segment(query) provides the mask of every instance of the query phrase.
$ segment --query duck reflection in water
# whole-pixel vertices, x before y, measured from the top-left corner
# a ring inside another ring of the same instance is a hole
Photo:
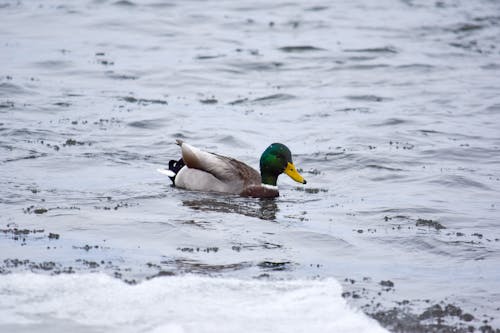
[[[213,197],[207,197],[199,199],[183,200],[183,205],[195,210],[228,213],[235,213],[247,216],[271,221],[276,219],[276,214],[279,209],[275,199],[271,198],[265,198],[254,200],[248,200],[223,196],[215,198]]]

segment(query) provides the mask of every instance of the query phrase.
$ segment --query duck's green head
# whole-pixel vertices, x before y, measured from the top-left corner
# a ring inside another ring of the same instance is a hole
[[[260,167],[262,183],[265,184],[276,186],[277,178],[281,173],[285,173],[294,180],[300,183],[306,184],[306,180],[298,173],[292,161],[292,156],[290,150],[284,145],[280,143],[273,143],[265,150],[260,159]]]

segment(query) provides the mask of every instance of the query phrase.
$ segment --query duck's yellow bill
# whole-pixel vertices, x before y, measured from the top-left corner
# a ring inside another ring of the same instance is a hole
[[[306,180],[299,174],[295,167],[293,163],[289,162],[284,172],[286,174],[291,178],[297,182],[304,184],[306,184]]]

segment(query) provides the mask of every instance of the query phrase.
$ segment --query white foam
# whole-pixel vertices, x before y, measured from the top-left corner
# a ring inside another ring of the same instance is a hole
[[[103,274],[91,274],[48,276],[29,273],[4,275],[0,277],[0,332],[3,327],[15,328],[25,325],[58,321],[87,327],[88,329],[127,332],[170,332],[174,333],[197,332],[348,332],[386,332],[373,320],[347,306],[341,295],[341,288],[336,280],[251,281],[234,279],[191,276],[158,278],[135,285],[129,285]]]

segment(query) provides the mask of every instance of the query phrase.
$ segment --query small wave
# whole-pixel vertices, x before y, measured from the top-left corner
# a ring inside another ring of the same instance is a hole
[[[373,164],[369,164],[364,167],[369,168],[380,170],[395,171],[405,171],[402,169],[398,168],[394,168],[381,165]]]
[[[4,82],[5,83],[0,83],[0,96],[5,96],[10,97],[13,95],[25,94],[29,92],[28,91],[20,86],[12,83],[8,83]]]
[[[71,106],[71,103],[67,102],[56,102],[52,104],[55,106],[63,107],[67,107]]]
[[[6,159],[2,161],[3,163],[14,162],[24,160],[35,159],[43,157],[45,157],[49,154],[45,153],[33,151],[30,151],[29,155],[27,155],[16,157]]]
[[[163,120],[159,119],[149,119],[147,120],[143,120],[135,121],[128,123],[128,126],[143,129],[155,129],[164,127],[163,122]]]
[[[30,138],[45,138],[56,135],[58,134],[49,130],[37,129],[19,128],[15,128],[13,129],[7,129],[7,133],[3,135],[8,136],[19,137],[23,139]]]
[[[500,63],[491,63],[484,65],[480,66],[481,69],[488,70],[499,70],[500,68]]]
[[[332,116],[332,114],[331,113],[323,112],[319,112],[317,113],[311,114],[307,114],[303,116],[304,119],[319,118],[327,118]]]
[[[423,130],[419,130],[417,131],[425,135],[432,134],[443,134],[443,132],[441,132],[434,130],[429,130],[421,129]]]
[[[245,73],[249,71],[275,71],[282,67],[284,63],[276,61],[273,61],[269,62],[241,62],[233,64],[231,66],[237,68],[238,72],[243,73]]]
[[[294,236],[302,242],[306,244],[310,244],[312,246],[318,246],[318,244],[325,244],[325,248],[329,248],[331,249],[335,248],[335,251],[339,251],[352,249],[356,246],[343,238],[334,236],[330,234],[322,233],[318,232],[302,231],[300,232],[295,232]]]
[[[236,105],[243,104],[249,101],[249,99],[247,98],[239,98],[241,99],[237,99],[228,103],[230,105]]]
[[[428,72],[436,68],[435,67],[435,66],[429,64],[413,63],[411,64],[400,65],[396,67],[397,69],[408,70],[414,70]]]
[[[263,261],[257,264],[257,266],[263,270],[266,271],[287,271],[292,270],[293,263],[289,261]]]
[[[405,179],[408,179],[408,177],[403,175],[391,173],[383,176],[369,177],[370,180],[374,182],[399,182]]]
[[[480,136],[474,135],[469,135],[461,133],[450,132],[446,132],[434,130],[421,129],[416,131],[424,135],[439,135],[444,136],[455,141],[459,139],[462,140],[479,140],[484,139]],[[433,153],[436,150],[429,150],[425,152]]]
[[[233,147],[246,147],[249,145],[244,141],[235,136],[231,135],[223,135],[215,139],[217,142],[222,143],[228,146]]]
[[[370,56],[350,56],[352,57],[348,57],[347,60],[354,61],[368,61],[376,59],[378,57]]]
[[[10,101],[3,101],[5,102],[0,102],[0,109],[7,109],[14,108],[15,105],[14,102]]]
[[[485,110],[487,113],[491,113],[497,115],[500,111],[500,104],[494,104],[485,108]]]
[[[287,101],[296,98],[294,95],[280,93],[278,94],[274,94],[254,99],[251,103],[265,103],[274,102]]]
[[[330,71],[357,70],[371,70],[390,67],[389,65],[385,64],[356,64],[358,65],[342,66],[337,66],[330,69],[329,68]]]
[[[394,126],[411,122],[408,120],[401,119],[399,118],[391,118],[384,120],[385,121],[378,123],[370,125],[376,127],[387,126]]]
[[[126,96],[124,97],[118,97],[119,99],[129,103],[133,103],[145,105],[152,104],[161,104],[165,105],[168,104],[167,101],[159,99],[150,99],[138,98],[131,96]]]
[[[118,74],[112,71],[107,71],[106,74],[109,78],[117,80],[137,80],[138,78],[138,77],[134,75],[122,74]]]
[[[393,53],[391,54],[398,53],[398,52],[396,48],[391,46],[386,46],[382,47],[367,48],[355,49],[345,49],[342,51],[346,52],[350,52],[369,53]]]
[[[375,214],[384,215],[389,215],[387,214],[396,215],[392,217],[396,217],[400,219],[409,219],[408,215],[437,215],[441,214],[446,211],[441,209],[429,207],[402,207],[398,208],[390,208],[372,209],[371,211],[363,212],[364,214],[369,215]]]
[[[278,94],[274,94],[257,98],[250,100],[247,98],[238,99],[228,103],[229,105],[248,104],[248,103],[255,104],[269,104],[273,103],[286,101],[291,100],[296,98],[296,96],[288,94],[280,93]]]
[[[198,101],[202,104],[212,105],[210,104],[217,104],[218,102],[218,100],[214,98],[205,98],[207,99],[202,99]]]
[[[365,113],[369,113],[370,111],[370,109],[366,107],[346,107],[348,108],[343,108],[335,110],[337,112],[354,112]]]
[[[314,6],[304,9],[307,11],[317,12],[326,10],[330,8],[331,7],[327,6],[317,5],[318,6]]]
[[[405,240],[400,244],[408,248],[421,253],[421,255],[428,253],[448,258],[459,258],[462,260],[479,260],[496,255],[497,253],[489,251],[483,246],[481,246],[479,242],[471,240],[441,239],[435,237],[431,238],[427,237],[418,237]],[[395,240],[395,245],[399,241]]]
[[[430,183],[432,183],[447,186],[445,187],[459,188],[463,189],[464,188],[474,188],[484,190],[491,190],[491,188],[484,184],[478,181],[473,180],[468,177],[460,175],[444,175],[446,176],[441,176],[437,179],[431,180]]]
[[[435,159],[439,161],[449,160],[460,161],[475,161],[473,162],[481,161],[484,163],[499,163],[498,157],[500,152],[500,150],[493,148],[494,149],[475,147],[454,147],[452,148],[447,148],[427,150],[420,151],[420,153],[423,157]]]
[[[206,60],[213,59],[222,58],[226,56],[225,54],[218,54],[214,55],[199,55],[195,57],[195,59],[202,60]]]
[[[493,25],[499,25],[500,23],[500,16],[490,15],[486,16],[476,17],[474,19],[475,22],[486,22]]]
[[[349,95],[344,97],[350,100],[357,101],[377,102],[391,101],[393,99],[384,97],[373,95]]]
[[[163,9],[164,8],[171,8],[176,6],[176,4],[168,2],[155,2],[157,3],[153,3],[146,5],[149,7],[155,8],[159,8]]]
[[[129,152],[130,151],[117,150],[119,151],[110,152],[98,153],[100,154],[85,153],[84,156],[92,158],[96,158],[100,155],[104,156],[109,159],[115,162],[123,164],[128,164],[132,161],[145,160],[150,160],[152,156],[139,153]]]
[[[280,50],[287,53],[298,53],[316,51],[324,51],[325,49],[313,46],[307,45],[300,45],[296,46],[288,46],[280,47],[279,50]]]
[[[242,262],[226,264],[208,264],[200,262],[195,260],[183,259],[177,259],[170,262],[167,261],[163,263],[169,265],[174,266],[176,272],[188,273],[197,274],[210,274],[219,273],[242,270],[253,266],[251,262]],[[179,250],[186,252],[196,252],[195,248],[199,251],[199,247],[194,248],[186,247]],[[204,250],[207,252],[211,251],[216,252],[219,250],[216,248],[209,248]]]
[[[133,2],[128,0],[121,0],[113,3],[113,5],[117,6],[126,7],[134,7],[137,5]]]
[[[37,62],[34,64],[38,67],[40,67],[46,69],[62,69],[70,67],[73,64],[69,61],[57,60],[46,60],[48,61],[43,61]]]
[[[191,135],[195,134],[189,131],[185,130],[183,131],[185,132],[176,132],[171,134],[173,135],[169,136],[172,138],[169,143],[175,143],[175,140],[178,139],[183,139],[187,140],[190,136]]]
[[[479,24],[467,23],[462,23],[450,28],[451,31],[457,33],[468,32],[478,30],[480,30],[484,28],[484,26]]]

